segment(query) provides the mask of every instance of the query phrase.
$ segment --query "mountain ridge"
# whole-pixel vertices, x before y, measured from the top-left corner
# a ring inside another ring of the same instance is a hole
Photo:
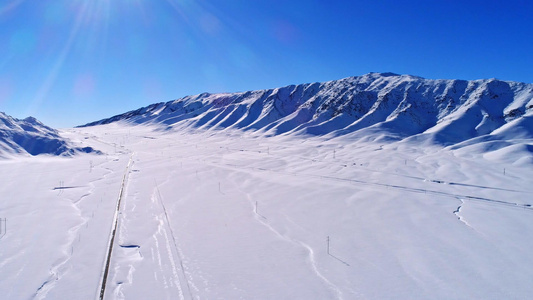
[[[183,126],[207,129],[219,129],[232,128],[257,131],[268,135],[301,134],[361,137],[371,132],[380,131],[386,132],[388,139],[399,140],[423,136],[443,145],[457,144],[475,137],[500,134],[513,128],[516,134],[533,138],[533,84],[492,79],[470,80],[428,79],[410,75],[400,75],[392,73],[370,73],[365,75],[324,82],[285,86],[280,88],[233,93],[202,94],[154,104],[82,126],[91,126],[121,121],[126,121],[134,124],[153,123],[164,125],[169,128]]]
[[[14,118],[0,111],[0,158],[4,158],[11,155],[18,155],[22,154],[31,155],[48,154],[66,156],[72,155],[78,152],[91,153],[101,153],[90,147],[85,147],[81,148],[72,146],[68,140],[60,136],[58,131],[42,123],[33,117],[28,117],[24,119],[20,119]]]

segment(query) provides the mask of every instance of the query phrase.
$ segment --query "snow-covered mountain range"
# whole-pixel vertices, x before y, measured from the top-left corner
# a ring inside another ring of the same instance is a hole
[[[77,152],[84,152],[89,153],[95,150],[89,147],[77,148],[70,145],[69,141],[60,136],[58,131],[45,125],[33,117],[29,117],[21,120],[12,117],[0,111],[0,157],[3,157],[14,154],[25,154],[36,155],[41,154],[64,155],[71,155]]]
[[[187,97],[164,103],[158,103],[83,126],[88,126],[124,120],[134,123],[158,123],[170,126],[192,126],[202,128],[258,130],[268,135],[277,135],[289,133],[299,133],[315,135],[329,134],[333,136],[346,135],[369,139],[399,140],[407,138],[428,141],[444,145],[452,145],[477,137],[493,140],[503,140],[528,137],[533,137],[533,84],[503,81],[494,79],[467,81],[463,80],[430,80],[415,76],[386,73],[370,73],[365,75],[321,83],[294,85],[273,89],[235,93],[211,94],[206,93]]]

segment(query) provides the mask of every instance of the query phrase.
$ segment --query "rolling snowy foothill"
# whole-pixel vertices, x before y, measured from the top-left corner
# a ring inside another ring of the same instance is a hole
[[[374,73],[337,81],[234,94],[203,94],[154,105],[81,127],[61,130],[57,134],[74,149],[97,149],[88,154],[78,151],[72,156],[10,154],[0,161],[0,218],[7,218],[7,229],[0,239],[0,294],[7,299],[156,299],[526,299],[533,294],[533,257],[530,252],[533,247],[533,143],[532,128],[533,85],[492,80],[468,81],[426,80],[418,77]]]

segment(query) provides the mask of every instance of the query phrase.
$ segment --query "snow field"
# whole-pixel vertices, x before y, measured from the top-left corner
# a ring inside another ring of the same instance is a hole
[[[14,183],[0,188],[0,211],[8,220],[8,233],[0,242],[0,267],[10,275],[0,281],[0,292],[11,298],[97,298],[116,204],[123,176],[130,157],[132,162],[127,174],[104,299],[496,299],[525,299],[532,293],[533,259],[529,252],[533,245],[531,197],[533,190],[528,179],[533,175],[530,166],[509,163],[527,157],[527,151],[513,151],[514,159],[436,147],[422,147],[408,142],[391,143],[355,142],[347,138],[306,138],[294,136],[265,137],[238,131],[166,131],[156,127],[116,124],[74,129],[61,133],[76,143],[103,151],[106,155],[85,155],[67,159],[40,157],[0,162],[2,181]],[[67,188],[54,190],[61,180]],[[32,188],[16,188],[31,183]]]
[[[112,205],[116,200],[120,179],[118,173],[114,173],[113,169],[119,169],[123,162],[118,158],[91,156],[86,156],[73,159],[66,159],[50,157],[24,158],[14,162],[1,162],[1,181],[7,183],[0,188],[1,199],[0,210],[7,219],[8,227],[6,235],[0,242],[0,263],[4,276],[0,283],[0,288],[7,299],[33,298],[37,299],[56,298],[63,294],[71,294],[81,298],[94,298],[94,284],[98,284],[106,241],[104,237],[108,236],[112,214]]]

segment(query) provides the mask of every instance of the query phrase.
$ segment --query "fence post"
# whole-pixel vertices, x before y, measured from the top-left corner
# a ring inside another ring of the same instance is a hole
[[[5,234],[6,236],[7,228],[7,219],[5,218],[0,218],[0,240]]]

